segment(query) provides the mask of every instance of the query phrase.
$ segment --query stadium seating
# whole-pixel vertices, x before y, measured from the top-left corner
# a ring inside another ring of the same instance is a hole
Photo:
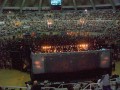
[[[13,35],[26,33],[27,32],[31,33],[34,32],[38,33],[41,32],[47,32],[51,30],[53,32],[69,31],[80,32],[82,31],[87,32],[93,32],[104,33],[106,30],[107,34],[111,34],[112,31],[114,35],[116,33],[120,27],[120,12],[118,11],[115,12],[111,10],[105,10],[99,11],[101,10],[97,10],[95,11],[86,11],[88,12],[82,11],[68,11],[56,12],[48,11],[47,13],[44,11],[40,12],[42,13],[26,11],[21,14],[14,12],[6,12],[1,16],[0,21],[5,23],[1,23],[0,29],[1,27],[0,35],[3,36]]]

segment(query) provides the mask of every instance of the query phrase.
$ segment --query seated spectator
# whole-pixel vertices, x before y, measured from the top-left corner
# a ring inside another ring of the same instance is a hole
[[[36,81],[34,81],[33,83],[33,87],[32,85],[31,90],[41,90],[41,86],[37,84],[39,83]]]

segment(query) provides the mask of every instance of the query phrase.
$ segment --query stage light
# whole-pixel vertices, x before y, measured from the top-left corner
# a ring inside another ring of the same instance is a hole
[[[43,51],[44,50],[49,49],[51,49],[51,46],[42,46]]]
[[[39,61],[35,61],[34,64],[36,65],[40,65],[40,62]]]
[[[36,65],[36,68],[41,68],[41,66],[40,65]]]
[[[88,50],[88,44],[78,44],[77,47],[82,50]]]
[[[40,69],[41,68],[42,68],[41,62],[39,61],[35,61],[34,63],[35,67]]]

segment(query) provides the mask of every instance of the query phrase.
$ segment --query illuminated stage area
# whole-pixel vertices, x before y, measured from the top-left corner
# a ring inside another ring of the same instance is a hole
[[[110,74],[110,83],[114,76],[114,85],[112,84],[116,89],[119,80],[120,74],[120,0],[0,0],[0,89],[6,87],[2,90],[12,89],[16,90],[16,88],[24,90],[31,90],[28,88],[27,84],[34,86],[34,81],[44,87],[38,90],[46,90],[45,88],[47,87],[47,90],[51,89],[53,83],[59,82],[60,85],[65,84],[72,82],[79,84],[79,87],[75,88],[73,87],[74,90],[87,90],[83,88],[81,82],[83,83],[89,81],[100,86],[101,82],[96,82],[102,80],[102,76],[106,74]],[[57,87],[53,87],[52,90],[70,90],[68,88],[63,89],[64,86],[61,86],[62,88]],[[91,82],[90,83],[90,90],[99,90],[92,87]],[[46,81],[51,84],[51,88],[47,86],[45,81]],[[6,86],[15,86],[15,88],[10,88]],[[25,87],[20,88],[24,85]],[[36,89],[31,89],[32,90]]]
[[[41,52],[44,53],[50,53],[63,52],[72,52],[83,51],[88,50],[88,44],[81,44],[77,45],[67,45],[61,46],[63,45],[59,46],[41,46]]]
[[[72,52],[68,52],[46,53],[31,53],[32,63],[32,68],[31,79],[34,80],[38,80],[42,81],[46,80],[53,81],[62,81],[75,80],[97,79],[101,77],[101,75],[108,73],[111,74],[112,72],[112,66],[111,68],[112,63],[112,59],[111,55],[112,55],[110,50],[96,50],[94,51],[90,51]],[[86,73],[90,72],[89,75]]]

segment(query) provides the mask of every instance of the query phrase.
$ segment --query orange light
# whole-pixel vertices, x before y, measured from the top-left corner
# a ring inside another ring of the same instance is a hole
[[[107,61],[105,59],[103,62],[102,60],[102,65],[108,64],[107,63]]]
[[[40,65],[40,62],[39,61],[35,61],[34,64],[36,65]]]
[[[42,65],[40,61],[35,61],[34,63],[36,68],[40,68],[38,69],[42,68]]]
[[[76,46],[78,46],[78,47],[83,49],[86,50],[88,49],[88,44],[80,44]]]
[[[51,49],[51,46],[42,46],[43,51],[44,50],[49,49]]]
[[[41,65],[36,65],[36,68],[41,68]]]

